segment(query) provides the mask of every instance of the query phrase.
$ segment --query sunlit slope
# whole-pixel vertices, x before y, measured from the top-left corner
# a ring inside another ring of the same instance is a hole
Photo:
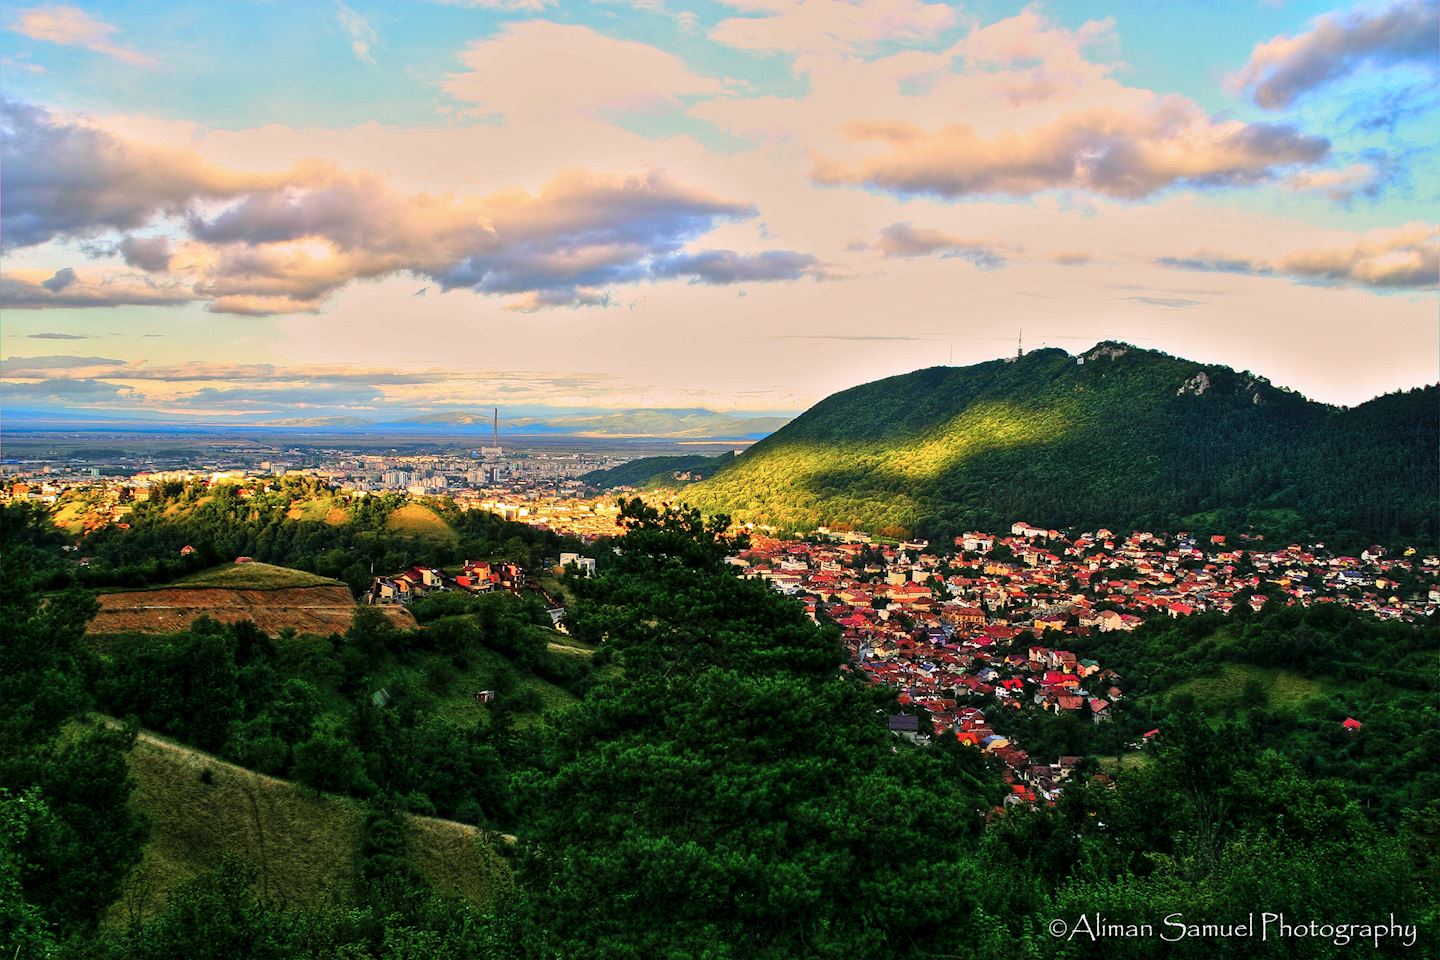
[[[150,818],[151,828],[141,864],[134,871],[108,918],[114,923],[157,911],[175,886],[219,867],[226,857],[237,857],[253,866],[265,894],[289,905],[317,905],[337,896],[343,903],[352,894],[364,808],[355,799],[314,793],[289,782],[250,771],[154,734],[142,733],[128,760],[137,787],[132,802]],[[509,868],[473,826],[434,818],[412,817],[409,855],[413,864],[437,890],[481,903],[509,886]]]
[[[964,368],[932,368],[863,385],[831,396],[706,480],[687,489],[684,498],[704,509],[782,527],[853,526],[874,532],[948,536],[968,528],[995,529],[1021,519],[1038,524],[1236,531],[1251,528],[1279,537],[1308,533],[1435,540],[1432,494],[1438,483],[1433,453],[1440,438],[1440,409],[1435,388],[1384,397],[1352,410],[1338,410],[1273,386],[1260,377],[1119,344],[1102,344],[1078,358],[1054,348]]]

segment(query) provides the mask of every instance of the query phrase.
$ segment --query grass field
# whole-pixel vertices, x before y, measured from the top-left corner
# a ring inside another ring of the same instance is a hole
[[[266,590],[321,586],[343,586],[343,582],[303,571],[269,564],[252,562],[243,564],[227,564],[208,569],[154,589],[213,588],[256,590]]]
[[[1267,704],[1271,709],[1291,711],[1302,708],[1308,702],[1327,697],[1327,691],[1323,683],[1289,671],[1262,668],[1249,665],[1226,663],[1216,674],[1195,678],[1175,687],[1170,694],[1188,693],[1194,696],[1199,706],[1207,712],[1241,707],[1246,686],[1253,680],[1265,694]]]
[[[85,503],[78,501],[71,501],[60,506],[52,515],[52,522],[56,527],[73,536],[79,535],[84,529],[84,518],[89,508]]]
[[[400,536],[436,541],[453,542],[458,541],[458,534],[445,520],[428,507],[414,503],[407,503],[393,511],[387,519],[387,530]]]
[[[357,870],[356,854],[364,810],[356,800],[325,795],[320,797],[289,782],[258,774],[151,734],[142,734],[128,760],[137,785],[132,802],[152,819],[151,835],[142,859],[106,920],[114,924],[161,909],[168,893],[178,885],[217,867],[228,854],[253,864],[264,894],[283,905],[313,905],[334,897],[348,902]],[[413,863],[438,891],[482,903],[498,894],[510,884],[507,864],[472,826],[416,816],[411,842]]]

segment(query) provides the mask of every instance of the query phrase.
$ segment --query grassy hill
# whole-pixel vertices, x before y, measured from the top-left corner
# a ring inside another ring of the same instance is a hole
[[[662,456],[642,458],[611,468],[589,472],[579,479],[603,491],[624,486],[647,489],[665,486],[676,486],[688,482],[675,480],[676,473],[692,473],[707,477],[734,459],[732,451],[715,456],[696,455]]]
[[[242,590],[270,590],[324,586],[345,586],[341,581],[294,569],[265,563],[253,562],[242,564],[227,564],[218,566],[152,589],[220,588]]]
[[[1043,525],[1179,528],[1231,533],[1251,528],[1279,538],[1309,533],[1338,539],[1440,540],[1433,495],[1440,481],[1433,452],[1440,443],[1440,392],[1434,387],[1388,395],[1347,411],[1311,401],[1254,375],[1111,342],[1075,357],[1055,348],[963,368],[932,368],[864,385],[833,395],[687,491],[686,499],[703,509],[788,528],[809,529],[821,524],[944,538],[969,528],[998,529],[1020,519]]]
[[[431,508],[417,503],[406,503],[390,513],[386,521],[386,530],[398,537],[449,543],[458,541],[458,536],[455,530]]]
[[[158,736],[144,732],[129,755],[130,772],[138,785],[131,801],[151,819],[151,832],[142,859],[107,918],[112,924],[158,911],[174,887],[218,867],[226,856],[236,856],[255,865],[264,893],[287,905],[315,905],[337,895],[346,899],[354,883],[363,809],[356,800],[328,795],[318,796],[287,781],[259,774]],[[483,903],[510,884],[509,867],[473,826],[432,818],[412,817],[411,857],[414,865],[438,891]]]

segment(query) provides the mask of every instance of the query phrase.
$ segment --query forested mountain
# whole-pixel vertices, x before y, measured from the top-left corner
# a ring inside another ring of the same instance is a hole
[[[728,451],[712,457],[703,454],[647,457],[627,462],[619,466],[590,472],[580,477],[583,481],[602,490],[625,486],[644,489],[660,486],[669,486],[679,482],[676,478],[677,474],[697,474],[703,479],[734,459],[734,454]]]
[[[1388,395],[1346,410],[1314,402],[1252,374],[1108,341],[1077,357],[1055,348],[962,368],[931,368],[863,385],[833,395],[749,450],[712,478],[688,488],[685,498],[701,508],[787,528],[808,529],[820,524],[942,538],[969,528],[995,529],[1019,520],[1050,526],[1191,529],[1201,532],[1255,532],[1286,538],[1304,534],[1341,540],[1436,541],[1437,446],[1440,442],[1440,394],[1434,386]]]

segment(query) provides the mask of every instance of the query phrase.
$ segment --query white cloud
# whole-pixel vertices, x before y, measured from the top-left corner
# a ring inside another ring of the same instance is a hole
[[[336,7],[337,17],[342,28],[350,39],[352,52],[359,61],[372,65],[376,62],[371,51],[379,39],[378,32],[366,18],[347,5],[341,0],[337,0]]]

